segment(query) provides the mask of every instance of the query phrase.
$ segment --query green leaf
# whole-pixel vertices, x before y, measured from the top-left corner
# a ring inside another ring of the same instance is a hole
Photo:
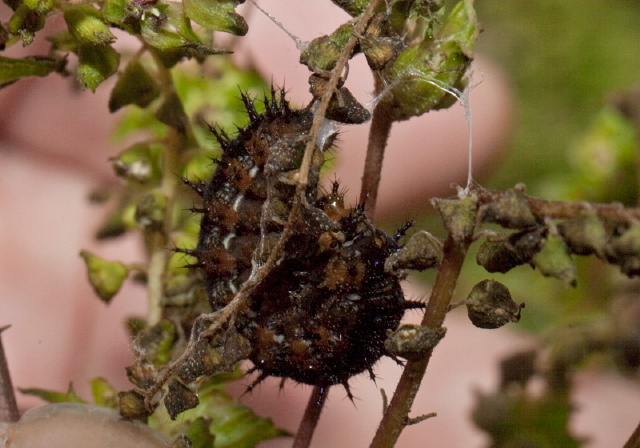
[[[102,259],[86,251],[81,251],[80,255],[84,258],[87,269],[89,281],[99,298],[106,303],[109,303],[113,297],[120,289],[124,281],[128,276],[129,272],[129,268],[120,262],[110,262]]]
[[[162,145],[147,143],[138,143],[128,148],[111,160],[115,171],[117,175],[124,178],[141,184],[154,183],[158,183],[161,176],[161,169],[163,149]]]
[[[189,424],[185,431],[185,435],[188,437],[192,444],[192,448],[213,448],[215,439],[209,428],[211,419],[207,419],[203,417],[198,417]]]
[[[248,26],[245,20],[240,15],[235,12],[235,8],[239,2],[234,0],[230,1],[218,0],[183,0],[186,15],[192,20],[202,26],[213,30],[226,32],[242,36],[246,34],[248,30]]]
[[[104,21],[100,12],[90,4],[84,3],[78,4],[70,4],[64,8],[63,15],[68,27],[69,32],[82,44],[104,45],[109,44],[115,41],[115,37],[111,32],[108,25]]]
[[[143,108],[147,106],[160,95],[160,88],[154,79],[138,60],[133,60],[127,66],[122,74],[118,79],[111,93],[109,101],[109,109],[112,113],[125,106],[130,104],[134,104]]]
[[[276,437],[289,436],[287,432],[276,427],[271,420],[257,416],[252,410],[239,404],[223,390],[221,386],[207,383],[200,388],[199,395],[200,403],[198,407],[182,413],[176,421],[171,421],[163,408],[150,417],[149,422],[150,426],[164,433],[174,437],[184,432],[187,427],[198,418],[210,419],[209,431],[215,436],[215,448],[251,448],[262,441]]]
[[[189,123],[189,120],[186,114],[182,102],[176,93],[171,93],[164,101],[156,113],[156,118],[161,122],[176,129],[184,134]]]
[[[100,377],[90,380],[89,382],[92,392],[94,403],[97,405],[116,409],[118,403],[118,391],[112,387],[110,383],[105,378]]]
[[[105,80],[115,73],[118,69],[120,57],[119,53],[110,46],[106,45],[99,45],[81,44],[78,49],[79,65],[77,72],[77,76],[79,81],[83,87],[89,88],[94,92],[97,87]]]
[[[86,403],[86,401],[79,397],[74,390],[72,382],[70,383],[67,392],[59,392],[50,390],[35,388],[17,389],[24,394],[38,397],[50,403],[71,402]]]
[[[436,30],[434,40],[426,38],[423,42],[407,48],[400,53],[387,74],[387,82],[392,83],[395,102],[394,119],[398,121],[421,115],[431,110],[445,108],[455,103],[448,92],[453,89],[460,89],[464,83],[463,78],[473,57],[473,50],[479,30],[472,0],[461,0],[450,13],[440,28]]]
[[[71,34],[68,30],[63,30],[56,33],[46,36],[46,40],[52,43],[52,50],[77,53],[78,49],[78,42]]]
[[[146,10],[142,17],[141,28],[141,33],[144,40],[154,47],[163,50],[175,48],[180,48],[192,44],[201,44],[200,39],[191,27],[189,19],[185,16],[182,4],[175,2],[169,2],[161,4],[159,2],[156,7]]]
[[[566,286],[576,286],[577,269],[575,262],[571,256],[567,246],[561,237],[557,235],[549,234],[541,250],[534,256],[533,261],[535,267],[539,269],[544,276],[549,276],[557,278],[563,281]]]
[[[66,64],[66,59],[59,59],[44,57],[37,57],[18,59],[8,58],[0,55],[0,85],[6,85],[21,78],[31,76],[38,76],[42,77],[54,72],[62,72]]]

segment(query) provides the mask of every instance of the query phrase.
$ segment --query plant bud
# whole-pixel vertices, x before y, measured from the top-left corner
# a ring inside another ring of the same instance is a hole
[[[439,265],[443,256],[443,245],[438,239],[426,231],[421,231],[414,234],[402,248],[388,257],[385,262],[385,272],[389,273],[393,273],[403,269],[407,269],[421,271],[435,267]]]
[[[111,32],[109,27],[104,21],[100,12],[90,4],[86,3],[73,4],[67,3],[63,11],[64,18],[70,32],[80,43],[95,45],[106,45],[115,41],[115,37]]]
[[[87,269],[89,281],[98,297],[104,302],[108,304],[115,295],[120,289],[124,281],[129,276],[129,268],[121,262],[109,262],[87,251],[81,251],[80,255],[83,257]]]
[[[135,391],[131,390],[132,391],[123,391],[118,394],[119,400],[119,410],[121,417],[128,419],[142,419],[150,414],[145,405],[144,397]]]
[[[375,71],[382,70],[389,63],[396,58],[399,50],[401,49],[402,45],[400,40],[389,37],[379,37],[368,34],[366,34],[359,39],[360,47],[364,54],[370,68]]]
[[[371,118],[371,114],[364,106],[359,103],[347,88],[341,87],[335,92],[330,101],[325,115],[328,119],[347,124],[363,124]],[[328,83],[327,79],[319,75],[314,74],[309,77],[310,91],[316,100],[320,100],[326,91]]]
[[[143,353],[144,360],[157,366],[165,365],[170,361],[171,355],[171,349],[176,338],[175,329],[172,323],[167,320],[163,320],[152,327],[146,327],[138,333],[137,342]]]
[[[152,363],[137,361],[131,366],[127,366],[125,370],[128,378],[130,382],[139,388],[144,389],[148,389],[154,384],[156,377],[156,370]]]
[[[497,281],[491,280],[485,280],[475,285],[465,302],[470,320],[477,328],[491,329],[498,328],[510,322],[518,322],[520,319],[520,314],[524,304],[519,305],[514,302],[507,287]]]
[[[142,197],[137,203],[135,213],[135,219],[139,227],[146,231],[161,230],[163,227],[166,203],[166,199],[163,193],[159,191],[154,191]]]
[[[512,234],[502,233],[492,234],[485,239],[479,248],[476,257],[477,263],[489,272],[494,273],[494,272],[505,273],[517,266],[531,262],[532,258],[540,248],[542,243],[542,233],[545,227],[541,227],[531,231],[523,231]]]
[[[535,267],[537,267],[544,276],[548,276],[555,277],[563,281],[566,286],[575,286],[576,282],[576,265],[570,254],[567,246],[561,237],[557,235],[549,234],[540,251],[534,256],[533,261]]]
[[[592,212],[588,212],[574,218],[567,219],[558,225],[558,229],[572,253],[579,255],[588,255],[595,253],[602,258],[605,254],[605,249],[608,238],[607,232],[601,220]]]
[[[422,359],[435,347],[446,334],[446,328],[441,327],[437,329],[432,329],[419,325],[405,324],[400,327],[394,332],[389,331],[388,336],[385,342],[385,348],[390,354],[414,361]]]
[[[452,237],[458,244],[462,244],[470,239],[473,235],[476,226],[477,198],[474,194],[470,194],[462,198],[456,199],[432,199],[433,206],[438,210],[445,227]]]
[[[168,386],[168,392],[164,399],[164,404],[172,420],[175,420],[176,416],[185,411],[196,407],[199,403],[198,396],[186,386],[175,379],[172,379]]]
[[[212,375],[220,369],[223,359],[219,348],[212,346],[210,341],[204,339],[198,341],[192,354],[182,365],[178,371],[178,375],[183,382],[190,383],[194,381],[199,377]]]
[[[519,229],[532,226],[536,224],[536,219],[530,209],[524,194],[523,188],[513,188],[508,190],[501,196],[498,201],[486,204],[481,207],[481,216],[484,221],[497,223],[506,228],[512,228]]]
[[[341,51],[340,47],[327,36],[321,36],[311,41],[301,53],[299,62],[309,67],[312,72],[319,72],[331,70],[335,65],[340,55]]]

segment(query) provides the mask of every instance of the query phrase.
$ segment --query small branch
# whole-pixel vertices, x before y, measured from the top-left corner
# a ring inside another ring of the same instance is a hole
[[[619,222],[623,224],[628,224],[631,220],[640,219],[640,208],[626,208],[621,204],[617,203],[611,204],[596,204],[585,202],[570,202],[538,199],[530,196],[524,195],[527,201],[530,209],[534,216],[542,221],[546,218],[553,219],[562,219],[575,217],[586,211],[593,211],[599,218],[612,222]],[[477,195],[479,205],[491,203],[497,203],[506,193],[502,191],[489,190],[478,188],[473,191]]]
[[[370,448],[390,448],[394,446],[402,431],[409,421],[408,416],[423,377],[426,371],[432,352],[431,350],[424,359],[417,361],[408,361],[399,382],[395,392],[379,426]],[[435,283],[423,318],[422,325],[432,329],[438,329],[442,324],[446,315],[465,257],[469,242],[461,245],[450,237],[445,241],[443,261],[438,271]]]
[[[167,137],[165,138],[162,165],[162,176],[160,189],[165,199],[165,207],[162,230],[152,231],[146,236],[145,241],[147,247],[149,260],[148,277],[148,304],[147,321],[150,326],[157,324],[162,318],[162,310],[161,301],[164,295],[166,267],[170,257],[167,247],[173,227],[173,208],[177,194],[178,180],[176,173],[179,169],[180,163],[180,153],[184,144],[184,137],[179,130],[169,126]],[[168,98],[175,94],[175,87],[171,73],[163,64],[156,50],[145,44],[144,46],[152,57],[157,68],[157,73],[164,98]]]
[[[640,422],[628,440],[624,445],[623,448],[640,448]]]
[[[360,199],[365,205],[365,214],[372,222],[374,216],[381,177],[381,173],[385,151],[393,122],[390,107],[391,102],[383,98],[374,108],[369,136],[367,152],[362,180]],[[374,73],[375,79],[375,96],[380,95],[384,87],[383,82],[378,74]]]
[[[1,335],[10,325],[0,327],[0,423],[5,423],[18,421],[20,418],[20,414],[18,410],[13,387],[3,346],[2,344]]]
[[[326,110],[340,80],[344,69],[358,41],[358,36],[363,34],[377,7],[381,0],[371,0],[366,9],[358,20],[350,37],[343,49],[340,57],[331,73],[331,76],[327,85],[327,89],[322,98],[318,108],[309,134],[309,138],[300,170],[300,175],[298,188],[298,192],[303,191],[308,182],[308,175],[314,148],[319,130],[325,118]]]
[[[318,421],[329,391],[329,386],[315,386],[312,392],[293,444],[291,448],[309,448],[313,434],[317,425]]]

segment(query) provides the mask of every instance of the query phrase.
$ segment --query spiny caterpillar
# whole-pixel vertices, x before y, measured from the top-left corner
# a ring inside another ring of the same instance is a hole
[[[325,153],[334,141],[330,137],[314,150],[305,196],[306,203],[283,250],[280,260],[250,298],[248,307],[234,322],[238,332],[249,340],[251,345],[249,357],[260,374],[253,386],[269,375],[317,386],[344,385],[349,395],[348,381],[351,376],[367,370],[373,378],[372,366],[382,355],[387,355],[384,345],[388,332],[397,328],[406,309],[423,307],[422,303],[406,301],[400,286],[400,274],[385,272],[385,260],[399,249],[396,240],[375,228],[365,216],[362,207],[346,208],[337,181],[329,192],[321,192],[318,183]],[[265,261],[285,228],[293,202],[298,174],[314,116],[311,108],[292,109],[281,90],[279,102],[273,88],[271,99],[264,99],[265,111],[258,114],[251,98],[241,95],[251,122],[231,140],[221,129],[209,128],[223,149],[215,171],[205,188],[187,181],[203,198],[201,228],[197,248],[188,252],[198,259],[196,266],[204,271],[209,301],[214,311],[224,308],[252,273],[252,269]]]

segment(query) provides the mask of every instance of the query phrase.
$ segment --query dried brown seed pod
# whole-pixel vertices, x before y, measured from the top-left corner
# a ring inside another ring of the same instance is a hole
[[[424,358],[440,341],[446,335],[446,328],[431,329],[420,325],[406,324],[399,327],[396,331],[390,332],[385,343],[385,348],[390,354],[404,358],[408,360],[419,360]]]
[[[175,420],[176,416],[185,411],[196,407],[200,403],[197,395],[186,386],[174,378],[169,384],[167,394],[164,399],[165,406],[172,420]]]
[[[504,233],[497,233],[487,236],[479,248],[476,256],[476,260],[479,265],[484,267],[487,271],[492,273],[496,272],[505,273],[517,266],[531,262],[532,258],[538,251],[542,244],[545,227],[510,234]]]
[[[136,391],[132,390],[130,391],[123,391],[118,394],[119,400],[119,411],[121,416],[128,419],[142,419],[146,417],[150,414],[145,405],[144,397]]]
[[[406,269],[421,271],[438,266],[442,259],[443,255],[443,245],[438,239],[426,231],[421,231],[412,235],[404,246],[398,251],[389,256],[385,262],[385,272],[391,273],[399,270]]]
[[[499,197],[498,201],[485,204],[480,208],[480,215],[483,221],[492,222],[497,223],[506,228],[520,229],[533,226],[538,222],[531,211],[527,200],[524,194],[524,186],[520,185],[508,190]]]
[[[497,281],[487,279],[475,285],[465,302],[467,309],[469,318],[476,327],[488,329],[498,328],[510,322],[518,322],[520,319],[520,314],[524,304],[518,304],[514,302],[507,287]]]
[[[603,223],[594,212],[588,212],[576,217],[565,220],[557,225],[558,230],[564,239],[570,250],[577,255],[589,255],[595,253],[600,257],[604,257],[608,237],[607,232]]]

